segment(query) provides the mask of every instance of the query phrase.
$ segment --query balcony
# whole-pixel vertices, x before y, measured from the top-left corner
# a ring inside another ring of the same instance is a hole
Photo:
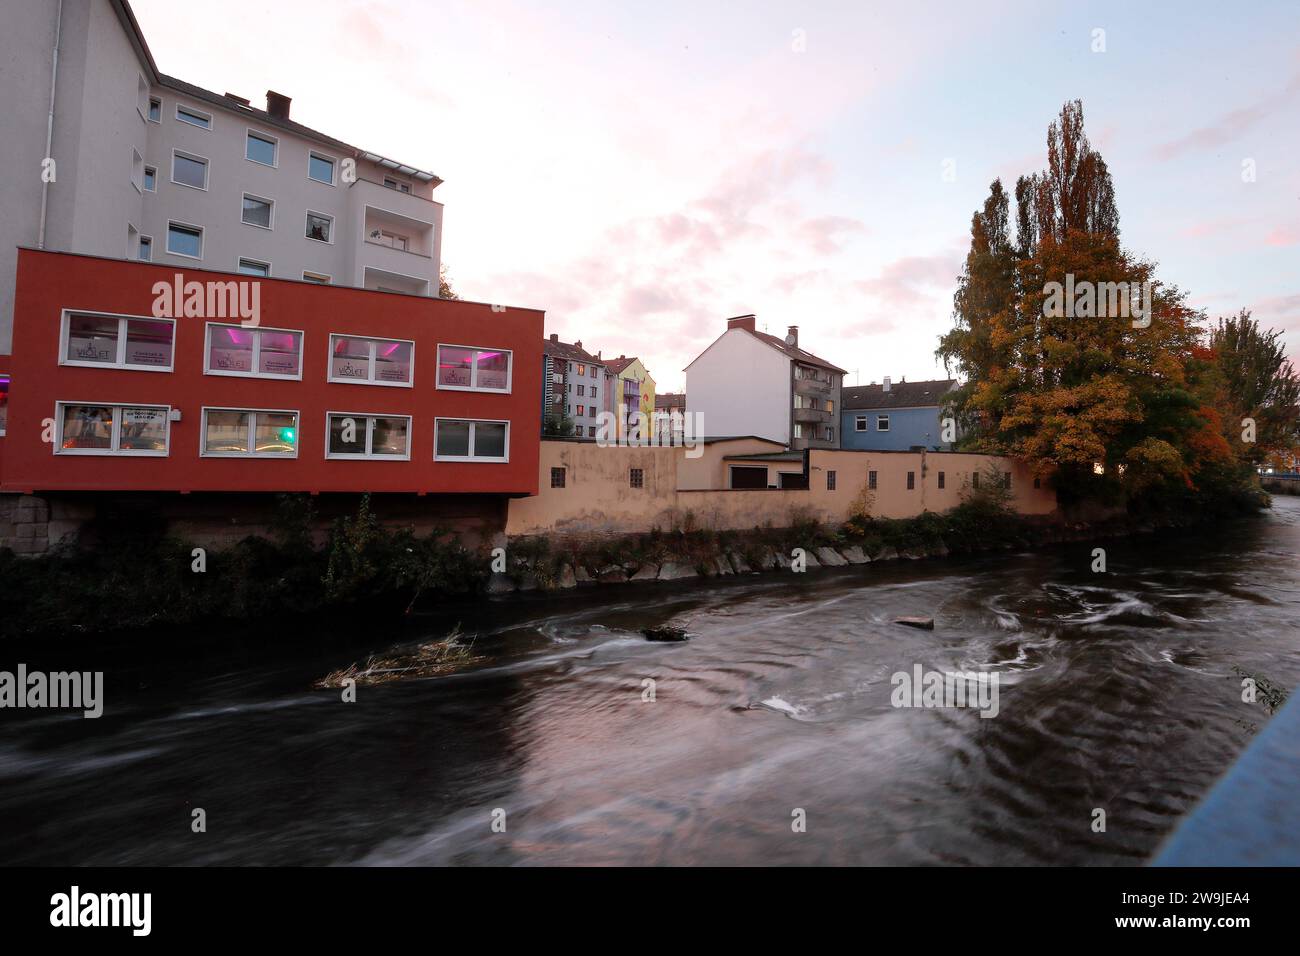
[[[795,408],[793,411],[794,421],[800,423],[828,424],[832,422],[833,414],[820,408]]]
[[[796,375],[793,382],[795,393],[803,395],[829,395],[832,390],[832,382],[821,379],[808,377],[806,378]]]
[[[349,200],[354,209],[355,221],[360,223],[360,236],[355,248],[359,284],[369,288],[380,288],[426,295],[437,295],[441,207],[437,203],[362,180],[352,183]],[[370,275],[379,271],[386,276],[382,282]]]

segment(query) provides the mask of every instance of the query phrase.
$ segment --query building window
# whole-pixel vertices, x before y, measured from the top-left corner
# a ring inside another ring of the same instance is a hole
[[[305,237],[314,240],[329,243],[331,239],[333,217],[308,211],[306,218],[306,226]]]
[[[156,96],[150,96],[148,103],[148,112],[147,117],[148,121],[156,123],[161,123],[162,100]]]
[[[577,375],[582,376],[586,374],[586,368],[585,364],[577,364]]]
[[[879,432],[890,431],[890,419],[888,415],[877,415],[876,430]]]
[[[410,184],[398,181],[389,177],[385,177],[383,183],[386,188],[410,194]]]
[[[577,386],[577,393],[580,397],[585,395],[585,387],[582,383]]]
[[[915,490],[915,472],[909,471],[907,474],[907,482],[906,486],[908,490]]]
[[[306,271],[304,271],[302,277],[304,281],[319,284],[323,284],[327,285],[331,283],[331,277],[328,275]]]
[[[382,229],[372,229],[368,236],[368,241],[402,251],[409,251],[409,240],[407,236]]]
[[[329,185],[334,185],[334,173],[335,163],[333,159],[311,151],[309,155],[309,179]]]
[[[203,239],[204,231],[202,227],[173,222],[168,223],[167,253],[175,255],[202,260],[203,250]]]
[[[272,200],[265,199],[245,193],[243,196],[241,218],[243,223],[271,230],[274,204]]]
[[[435,419],[435,460],[502,462],[508,461],[508,439],[509,423],[504,421],[477,421],[446,419]]]
[[[64,311],[62,326],[63,345],[60,364],[172,372],[175,321],[169,318],[140,317]]]
[[[855,430],[858,432],[865,432],[867,429],[867,416],[863,415],[859,415],[855,417]]]
[[[834,414],[834,404],[833,400],[827,399],[825,402],[825,408],[824,410],[830,413]]]
[[[834,431],[833,427],[827,426],[824,431],[824,440],[830,442],[834,442]]]
[[[301,353],[303,332],[299,331],[264,328],[249,328],[238,325],[207,323],[204,374],[301,379]]]
[[[277,163],[277,150],[278,142],[275,138],[260,133],[256,133],[250,130],[247,134],[246,143],[246,159],[257,163],[274,167]]]
[[[630,488],[640,489],[644,487],[644,473],[642,468],[632,468],[630,471]]]
[[[59,402],[57,406],[55,450],[60,454],[143,456],[166,456],[168,452],[170,406],[89,405]]]
[[[186,154],[173,150],[172,179],[174,183],[192,188],[203,190],[207,190],[208,170],[208,162],[206,158],[190,154]]]
[[[596,380],[597,376],[597,368],[593,365],[590,369],[590,377]]]
[[[403,340],[372,339],[333,334],[330,339],[331,361],[329,376],[330,382],[356,383],[411,387],[412,380],[414,342]]]
[[[585,417],[585,406],[581,404],[576,406],[576,417]]]
[[[938,489],[943,490],[945,487],[945,471],[939,471],[937,485]]]
[[[219,456],[297,458],[298,411],[282,411],[212,408],[202,409],[203,456]]]
[[[836,471],[832,470],[828,470],[826,473],[826,486],[828,491],[832,491],[836,490]]]
[[[868,484],[869,490],[877,490],[877,471],[868,471]]]
[[[6,435],[7,421],[7,412],[10,383],[10,377],[8,374],[0,373],[0,436]]]
[[[204,129],[211,129],[211,121],[212,119],[210,115],[189,107],[182,106],[178,104],[176,111],[176,119],[182,122]]]
[[[152,239],[150,236],[139,236],[138,247],[138,258],[142,261],[152,261]]]
[[[973,489],[978,489],[980,486],[980,477],[978,472],[972,472],[971,479],[971,484]]]
[[[562,467],[551,467],[551,488],[566,488],[566,469]]]
[[[593,385],[590,388],[590,397],[594,399],[597,397],[597,386]]]
[[[237,267],[237,272],[241,274],[262,277],[269,277],[271,274],[271,267],[269,263],[242,257],[238,260]]]
[[[359,459],[366,458],[385,458],[410,459],[411,416],[365,415],[345,413],[328,413],[328,433],[327,458]]]
[[[157,184],[157,170],[155,166],[147,165],[143,169],[143,185],[144,191],[156,192]]]
[[[511,387],[512,351],[501,349],[438,345],[438,374],[437,387],[443,389],[500,392],[509,392]]]
[[[588,437],[595,438],[597,430],[595,426],[588,426]]]

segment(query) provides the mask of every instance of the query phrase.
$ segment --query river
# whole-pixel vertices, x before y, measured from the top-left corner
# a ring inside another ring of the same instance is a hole
[[[1291,689],[1300,677],[1300,498],[1278,497],[1271,512],[1224,528],[989,555],[668,585],[633,585],[454,607],[387,634],[380,626],[348,634],[296,635],[296,649],[237,633],[200,643],[181,632],[140,660],[121,641],[92,648],[5,649],[0,668],[106,668],[104,717],[88,720],[64,711],[0,710],[0,862],[7,864],[1140,864],[1268,720],[1262,705],[1242,703],[1240,670]],[[354,704],[311,681],[369,653],[442,635],[459,622],[484,660],[459,674],[358,688]],[[895,708],[891,676],[923,670],[997,673],[999,712],[985,719],[974,709]],[[687,628],[685,644],[650,643],[638,629],[665,622]],[[893,624],[897,615],[933,615],[933,632]],[[1091,571],[1096,546],[1106,548],[1107,573]]]

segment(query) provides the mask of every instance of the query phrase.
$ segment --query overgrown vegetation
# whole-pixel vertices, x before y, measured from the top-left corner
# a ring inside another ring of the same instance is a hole
[[[281,495],[269,538],[250,536],[230,548],[208,550],[198,558],[191,543],[166,535],[163,520],[143,509],[107,511],[83,532],[93,547],[62,546],[41,557],[21,558],[0,549],[0,635],[102,633],[169,625],[218,624],[223,621],[252,621],[265,624],[362,607],[390,608],[396,616],[410,610],[419,597],[473,594],[481,589],[488,570],[480,558],[440,533],[419,537],[407,529],[385,529],[372,514],[368,496],[363,496],[356,513],[335,521],[322,547],[313,541],[315,515],[308,497]]]

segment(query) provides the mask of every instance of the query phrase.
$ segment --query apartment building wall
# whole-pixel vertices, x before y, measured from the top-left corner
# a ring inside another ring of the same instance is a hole
[[[689,412],[703,416],[700,429],[706,436],[756,436],[786,444],[790,441],[791,405],[791,362],[787,357],[741,329],[729,329],[686,368],[686,386]]]
[[[942,441],[941,410],[939,406],[909,408],[845,409],[842,414],[842,448],[864,450],[908,450],[915,446],[922,446],[928,449],[947,448],[951,444]],[[888,429],[883,431],[878,428],[879,416],[888,416]],[[859,431],[857,424],[860,417],[865,419],[865,428]]]

